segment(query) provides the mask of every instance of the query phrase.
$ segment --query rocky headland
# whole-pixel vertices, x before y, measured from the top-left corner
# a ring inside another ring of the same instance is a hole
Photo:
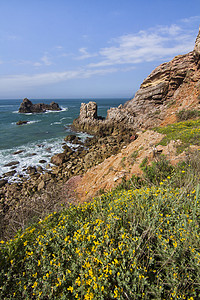
[[[177,56],[169,62],[164,63],[159,66],[145,79],[136,93],[134,98],[117,108],[110,108],[107,112],[107,117],[103,119],[97,116],[96,107],[94,102],[81,105],[80,116],[73,122],[74,128],[92,133],[100,131],[103,129],[112,130],[108,128],[114,128],[124,126],[127,128],[138,129],[145,129],[161,125],[172,123],[177,121],[176,114],[180,110],[192,108],[194,109],[199,108],[200,98],[200,31],[199,32],[195,44],[194,50],[187,54]]]
[[[75,136],[71,135],[66,137],[63,146],[63,152],[55,155],[51,159],[51,163],[55,165],[50,170],[46,171],[41,168],[31,167],[27,170],[30,178],[24,178],[19,175],[20,181],[15,183],[8,183],[6,178],[0,178],[0,219],[2,232],[19,223],[21,227],[25,226],[26,221],[40,212],[40,216],[57,208],[63,203],[81,201],[91,199],[102,189],[108,190],[119,184],[124,178],[128,179],[134,174],[138,175],[141,171],[139,166],[143,158],[147,157],[152,160],[156,151],[164,153],[171,162],[175,163],[184,158],[184,153],[177,157],[176,150],[176,143],[172,142],[168,147],[156,146],[164,136],[149,129],[158,126],[162,126],[176,122],[178,118],[178,113],[183,110],[200,110],[200,105],[200,30],[193,51],[187,54],[177,56],[171,61],[160,65],[144,80],[134,98],[116,108],[110,108],[105,119],[98,115],[96,102],[82,103],[79,117],[73,121],[72,128],[77,131],[83,131],[94,135],[83,143]],[[28,99],[23,99],[19,112],[42,112],[51,109],[44,104],[33,104]],[[72,150],[67,144],[68,142],[79,144],[78,149]],[[26,216],[25,221],[18,218],[22,210]],[[60,110],[56,103],[51,103],[52,110]],[[15,215],[15,224],[10,222],[12,213]]]
[[[43,113],[49,110],[52,111],[60,111],[61,109],[57,103],[53,102],[52,102],[49,104],[40,103],[34,104],[28,99],[26,98],[24,98],[22,103],[21,104],[19,109],[19,113]]]

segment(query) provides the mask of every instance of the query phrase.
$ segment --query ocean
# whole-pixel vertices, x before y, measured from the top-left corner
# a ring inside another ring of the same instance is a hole
[[[116,107],[120,104],[124,104],[128,99],[119,99],[114,98],[110,99],[94,99],[90,100],[82,99],[47,99],[35,100],[29,99],[34,103],[44,103],[49,104],[54,100],[63,110],[56,112],[48,111],[48,112],[36,114],[26,114],[18,113],[18,110],[22,101],[21,99],[4,100],[0,100],[0,177],[4,177],[10,181],[15,181],[19,180],[19,174],[26,175],[26,170],[28,166],[40,166],[45,169],[49,167],[51,157],[57,153],[63,152],[63,148],[62,148],[65,137],[70,134],[75,134],[84,140],[88,135],[84,133],[76,133],[71,130],[70,126],[75,118],[79,116],[81,102],[86,103],[90,101],[95,101],[98,106],[98,115],[104,117],[107,115],[107,110],[111,107]],[[5,177],[5,173],[12,171],[13,170],[17,171],[14,175]],[[24,121],[28,121],[28,123],[23,125],[15,125],[19,120]],[[8,164],[13,162],[13,166],[5,166]],[[76,145],[68,144],[72,148]]]

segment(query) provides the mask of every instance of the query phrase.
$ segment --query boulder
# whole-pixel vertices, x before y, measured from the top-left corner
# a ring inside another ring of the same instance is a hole
[[[12,170],[12,171],[7,172],[2,175],[5,177],[10,177],[15,175],[16,174],[16,170]]]
[[[26,98],[24,98],[22,103],[21,104],[19,109],[19,113],[42,113],[48,111],[46,110],[55,111],[60,111],[61,109],[57,103],[53,102],[52,102],[49,104],[40,103],[34,104],[28,99]]]
[[[55,154],[55,155],[51,157],[51,163],[57,165],[57,166],[62,165],[65,161],[65,153],[58,153],[60,154]]]
[[[28,123],[28,121],[24,121],[20,120],[15,124],[18,125],[23,125]]]
[[[14,161],[10,162],[4,165],[4,167],[6,167],[15,166],[19,164],[19,161]]]
[[[37,190],[38,188],[38,191],[42,190],[45,186],[45,182],[42,180],[38,185]]]
[[[19,150],[15,152],[14,151],[13,155],[17,155],[25,151],[23,150]]]
[[[0,188],[4,186],[8,181],[4,179],[0,179]]]
[[[33,175],[37,173],[37,171],[36,167],[29,166],[27,169],[27,173],[30,175]]]
[[[38,160],[40,161],[38,162],[43,164],[47,162],[48,161],[41,159],[43,160]]]

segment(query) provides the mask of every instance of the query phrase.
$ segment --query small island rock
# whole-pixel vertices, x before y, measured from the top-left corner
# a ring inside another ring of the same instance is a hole
[[[47,104],[41,103],[33,104],[29,99],[25,98],[21,104],[19,109],[19,113],[40,113],[48,111],[46,110],[55,111],[60,111],[61,109],[57,103],[53,102],[49,103],[51,104]]]
[[[28,121],[24,121],[20,120],[15,124],[18,125],[23,125],[28,123]]]

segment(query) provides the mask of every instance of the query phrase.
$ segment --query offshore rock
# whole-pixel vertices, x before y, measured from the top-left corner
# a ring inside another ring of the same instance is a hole
[[[18,125],[23,125],[28,123],[28,121],[24,121],[20,120],[15,124]]]
[[[19,113],[42,113],[48,111],[46,110],[56,111],[60,111],[61,109],[57,103],[53,102],[49,103],[51,104],[47,104],[41,103],[33,104],[29,99],[25,98],[21,104],[19,109]]]

